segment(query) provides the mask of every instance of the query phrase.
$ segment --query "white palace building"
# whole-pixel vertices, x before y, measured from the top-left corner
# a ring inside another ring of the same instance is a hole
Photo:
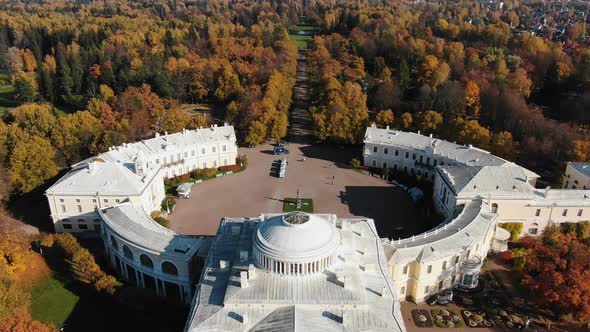
[[[549,225],[590,220],[590,190],[568,189],[534,188],[539,176],[531,171],[470,145],[460,145],[418,133],[404,132],[387,128],[380,129],[373,125],[367,129],[364,140],[364,166],[389,169],[421,177],[433,182],[433,197],[436,209],[446,217],[445,221],[431,231],[405,239],[384,240],[391,275],[399,297],[419,302],[441,290],[457,285],[469,288],[476,286],[480,268],[489,250],[501,251],[506,249],[507,231],[497,226],[497,223],[518,222],[524,225],[521,235],[539,235]]]
[[[377,233],[373,220],[364,218],[342,219],[334,215],[293,212],[285,214],[262,214],[255,218],[222,218],[216,236],[211,238],[180,235],[157,224],[149,215],[160,209],[164,194],[164,179],[188,173],[195,169],[233,165],[238,154],[234,128],[226,125],[165,135],[112,148],[107,152],[77,164],[46,192],[56,232],[75,232],[97,230],[104,241],[107,257],[121,276],[136,286],[153,289],[158,295],[173,297],[192,305],[185,332],[210,331],[406,331],[400,309],[400,300],[420,302],[442,290],[455,287],[472,288],[477,287],[481,266],[489,251],[504,251],[510,234],[496,225],[500,222],[519,222],[525,224],[521,235],[539,235],[548,225],[590,220],[590,189],[535,189],[538,174],[477,148],[460,145],[420,134],[368,127],[364,141],[364,166],[402,171],[432,181],[435,208],[446,219],[430,231],[404,239],[381,239]],[[563,180],[572,184],[576,175],[572,173]]]

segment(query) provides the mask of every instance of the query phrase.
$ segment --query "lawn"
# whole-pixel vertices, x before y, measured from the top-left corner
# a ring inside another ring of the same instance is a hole
[[[298,50],[306,50],[308,46],[308,42],[312,39],[312,36],[308,35],[304,35],[290,34],[289,36],[291,40],[293,40],[297,42],[297,46]]]
[[[309,213],[313,213],[313,203],[312,199],[308,199],[304,198],[301,199],[302,203],[302,207],[298,210],[296,203],[297,199],[295,198],[285,198],[283,201],[283,212],[300,211]]]
[[[15,107],[19,104],[14,98],[14,87],[10,84],[7,72],[5,71],[0,71],[0,115],[4,114],[7,111]]]
[[[58,280],[53,276],[51,276],[40,282],[32,288],[31,293],[32,301],[30,310],[33,319],[41,321],[45,323],[51,323],[59,326],[64,323],[74,309],[79,300],[79,296],[73,293],[67,289],[62,281]]]

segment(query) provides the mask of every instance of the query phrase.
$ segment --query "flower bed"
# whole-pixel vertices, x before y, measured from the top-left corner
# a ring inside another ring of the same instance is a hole
[[[218,167],[218,170],[221,172],[225,172],[230,171],[234,172],[238,170],[240,170],[241,167],[238,165],[228,165],[224,166]]]
[[[509,310],[497,309],[491,309],[490,312],[490,319],[493,320],[494,324],[499,327],[503,329],[517,329],[525,323],[523,318],[515,314]]]
[[[473,328],[484,327],[488,328],[494,326],[493,320],[488,319],[488,316],[486,312],[480,310],[476,311],[467,310],[463,310],[462,315],[466,325]]]
[[[443,309],[432,309],[431,312],[434,323],[437,327],[442,328],[455,328],[466,327],[460,315],[456,312],[451,310]]]
[[[426,327],[426,328],[433,327],[433,322],[428,310],[422,309],[415,309],[413,310],[412,311],[412,316],[415,326],[423,328]]]

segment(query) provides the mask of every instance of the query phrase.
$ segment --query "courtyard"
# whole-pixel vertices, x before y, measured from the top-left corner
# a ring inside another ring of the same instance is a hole
[[[262,213],[279,213],[283,211],[284,199],[296,197],[298,189],[301,197],[313,200],[313,213],[333,213],[340,217],[365,217],[374,219],[380,236],[394,238],[404,237],[424,231],[432,227],[437,220],[436,216],[425,213],[426,209],[413,202],[405,190],[382,179],[364,174],[348,167],[352,157],[360,158],[359,148],[343,148],[330,145],[308,145],[292,143],[286,146],[290,154],[277,156],[273,154],[273,146],[268,144],[250,148],[240,148],[238,153],[248,156],[248,166],[245,171],[206,181],[193,186],[190,199],[178,199],[174,212],[169,217],[171,228],[179,233],[193,235],[215,235],[221,217],[254,217]],[[278,178],[273,163],[283,157],[287,158],[288,163],[285,178]]]

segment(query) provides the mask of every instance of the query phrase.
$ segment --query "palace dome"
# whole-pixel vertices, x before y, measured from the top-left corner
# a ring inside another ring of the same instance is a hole
[[[254,237],[254,253],[260,265],[268,267],[268,263],[260,262],[269,259],[273,265],[275,261],[282,263],[312,263],[328,258],[330,262],[340,244],[340,234],[333,223],[320,216],[301,212],[293,212],[286,214],[273,216],[260,223]]]

